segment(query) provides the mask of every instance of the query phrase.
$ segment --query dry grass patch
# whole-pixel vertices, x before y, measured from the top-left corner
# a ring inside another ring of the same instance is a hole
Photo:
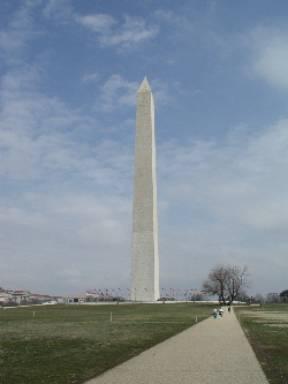
[[[288,304],[276,305],[265,305],[259,309],[255,309],[255,307],[237,308],[236,313],[245,332],[271,384],[288,384]]]

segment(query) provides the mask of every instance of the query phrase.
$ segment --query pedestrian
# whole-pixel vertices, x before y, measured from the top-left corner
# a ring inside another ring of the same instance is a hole
[[[232,306],[228,305],[228,313],[232,312],[231,311],[231,307]]]

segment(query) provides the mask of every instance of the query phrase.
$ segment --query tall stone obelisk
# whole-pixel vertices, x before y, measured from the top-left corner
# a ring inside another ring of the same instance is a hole
[[[156,173],[156,159],[154,101],[152,92],[149,83],[145,77],[138,90],[137,95],[136,128],[135,161],[134,192],[133,215],[132,263],[132,276],[131,299],[134,301],[156,301],[159,297],[159,265],[158,242],[157,190]]]

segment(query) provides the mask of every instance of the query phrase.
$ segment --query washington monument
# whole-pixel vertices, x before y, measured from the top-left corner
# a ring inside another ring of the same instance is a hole
[[[159,297],[159,265],[158,242],[157,190],[156,173],[155,121],[154,112],[154,101],[152,92],[149,83],[145,77],[138,90],[137,95],[136,128],[135,159],[134,193],[133,212],[132,264],[132,276],[131,299],[134,301],[156,301]]]

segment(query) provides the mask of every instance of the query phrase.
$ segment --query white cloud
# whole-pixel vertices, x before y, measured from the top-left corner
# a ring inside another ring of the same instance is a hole
[[[18,208],[1,208],[0,213],[1,243],[0,247],[1,257],[1,283],[7,286],[28,288],[37,290],[67,293],[83,291],[89,287],[114,287],[128,280],[128,271],[129,261],[126,257],[126,253],[129,246],[129,223],[127,219],[130,215],[126,200],[109,196],[105,197],[95,194],[90,196],[87,192],[83,195],[66,192],[64,196],[60,193],[35,193],[29,198],[22,195],[18,202]],[[116,236],[111,236],[112,231]]]
[[[87,73],[82,76],[82,82],[85,83],[94,83],[99,81],[100,80],[100,76],[99,73],[95,72],[93,73]]]
[[[126,15],[124,22],[119,30],[109,35],[103,35],[100,40],[103,45],[120,45],[127,46],[139,43],[146,40],[150,39],[156,36],[158,32],[158,27],[154,26],[148,26],[144,19],[131,17]]]
[[[106,111],[110,111],[120,106],[130,106],[135,105],[135,95],[137,90],[138,84],[135,82],[131,82],[125,79],[119,74],[113,74],[108,78],[102,86],[100,99],[101,103],[101,108]]]
[[[253,59],[252,67],[255,74],[265,80],[271,85],[280,89],[288,89],[288,31],[258,28],[251,34],[250,38],[252,39]]]
[[[26,70],[14,70],[3,76],[0,91],[1,110],[0,115],[0,145],[1,151],[0,174],[11,179],[36,179],[48,176],[54,172],[73,172],[78,175],[85,173],[86,177],[102,185],[111,184],[111,169],[115,168],[120,176],[120,167],[130,161],[129,154],[123,152],[119,146],[115,148],[115,145],[107,140],[96,141],[93,146],[88,142],[77,143],[78,136],[83,132],[95,131],[97,124],[95,117],[70,109],[60,99],[48,97],[40,93],[37,85],[39,78],[37,70],[33,67]],[[102,169],[101,158],[109,159],[109,154],[114,151],[122,152],[116,162],[105,160],[106,167]],[[114,175],[114,180],[117,180],[117,175]],[[103,129],[98,124],[98,129]]]
[[[134,46],[153,38],[159,33],[159,26],[147,23],[147,21],[141,17],[137,17],[126,15],[124,15],[122,19],[117,19],[110,14],[102,13],[95,13],[80,15],[73,9],[71,3],[67,0],[49,0],[45,7],[43,9],[43,15],[49,19],[53,19],[61,23],[76,23],[95,34],[96,38],[100,45],[104,47],[109,46],[113,46],[123,48]]]
[[[158,32],[158,27],[154,25],[147,25],[145,19],[128,16],[124,16],[124,22],[120,22],[111,16],[106,14],[90,14],[92,15],[75,16],[75,20],[84,27],[95,33],[101,46],[114,46],[127,47],[138,44],[142,42],[150,39],[156,36]]]
[[[33,27],[32,15],[33,9],[37,6],[37,2],[32,3],[28,1],[24,1],[14,14],[10,21],[6,27],[2,27],[0,31],[0,57],[5,58],[3,59],[11,64],[16,64],[19,60],[19,55],[22,55],[23,49],[27,47],[28,43],[33,39],[39,35],[39,31],[36,31]]]
[[[116,18],[109,14],[103,13],[95,13],[80,15],[73,9],[71,3],[67,0],[49,0],[45,7],[43,9],[43,15],[49,19],[53,19],[61,23],[76,23],[95,34],[96,38],[100,45],[104,47],[109,46],[113,46],[123,48],[134,46],[153,38],[159,33],[159,26],[147,23],[147,21],[141,17],[137,17],[126,15],[123,16],[122,20]]]
[[[49,0],[45,2],[45,6],[43,8],[43,16],[49,19],[52,18],[58,21],[58,22],[65,23],[70,22],[73,17],[73,9],[70,1],[68,0]]]
[[[166,9],[158,9],[154,11],[154,17],[162,22],[164,22],[170,24],[179,28],[182,30],[186,29],[186,30],[190,29],[191,31],[192,27],[193,29],[194,23],[189,20],[185,14],[183,14]]]
[[[83,290],[90,286],[112,287],[120,284],[125,285],[129,278],[127,253],[129,248],[129,221],[131,206],[128,199],[132,169],[131,153],[124,145],[105,139],[79,142],[79,136],[88,131],[97,129],[97,121],[92,117],[68,107],[58,99],[43,95],[38,88],[39,76],[36,68],[9,71],[2,79],[0,93],[1,102],[0,119],[0,180],[1,184],[0,217],[0,243],[1,284],[10,287],[22,287],[38,290],[68,293],[74,290]],[[9,186],[14,185],[13,193],[6,194],[6,187],[11,191]],[[51,276],[56,276],[58,282],[51,283]],[[119,272],[119,262],[122,266]],[[76,270],[77,274],[71,273]]]
[[[162,247],[166,260],[163,264],[163,281],[173,279],[175,283],[181,279],[188,281],[191,274],[191,281],[199,283],[207,274],[207,270],[217,263],[226,262],[238,264],[247,264],[252,273],[253,289],[261,290],[261,279],[265,279],[265,290],[280,290],[284,288],[286,278],[282,271],[286,264],[288,225],[288,209],[287,204],[288,184],[285,177],[288,169],[288,120],[284,119],[254,135],[237,135],[237,140],[232,140],[228,137],[223,142],[191,142],[184,145],[169,142],[159,147],[160,169],[160,183],[159,188],[161,200],[164,204],[161,221],[162,225]],[[171,277],[171,265],[175,263],[174,256],[177,255],[178,266]]]
[[[160,105],[165,105],[170,104],[174,101],[173,98],[174,95],[181,93],[179,86],[180,85],[176,82],[171,81],[169,84],[165,83],[164,82],[157,79],[151,81],[156,108]]]
[[[264,228],[276,229],[286,223],[285,228],[288,232],[288,212],[285,207],[286,192],[288,185],[282,177],[288,168],[288,120],[284,119],[271,127],[254,136],[246,136],[240,137],[234,142],[229,141],[219,144],[211,142],[197,142],[184,146],[167,146],[162,149],[164,156],[161,160],[163,169],[165,162],[167,171],[176,175],[175,185],[168,188],[171,194],[175,193],[183,199],[192,199],[209,211],[212,216],[237,220],[239,225],[244,225],[251,229],[260,231]],[[167,180],[167,174],[163,175]]]
[[[115,20],[112,16],[104,14],[91,14],[93,15],[88,15],[76,17],[76,21],[85,27],[95,32],[102,33],[100,34],[110,33],[110,30],[112,27],[116,22]]]

